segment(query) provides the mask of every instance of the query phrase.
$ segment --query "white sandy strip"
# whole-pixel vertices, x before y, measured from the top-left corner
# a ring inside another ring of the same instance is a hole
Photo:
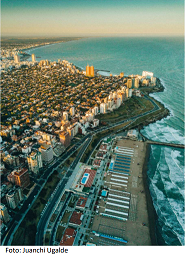
[[[120,173],[119,171],[113,171],[109,170],[109,172],[119,174],[123,174],[123,172]],[[130,174],[124,173],[124,175],[128,175]]]
[[[109,196],[114,197],[125,199],[129,199],[127,200],[131,199],[129,197],[125,197],[113,194],[110,194],[109,192]]]
[[[120,192],[125,194],[129,194],[130,196],[130,192],[118,191],[119,190],[110,189],[109,190],[117,192]]]
[[[119,175],[112,174],[111,178],[112,177],[116,177],[126,179],[128,179],[128,177]]]
[[[123,147],[118,146],[118,147],[114,149],[118,150],[116,149],[120,150],[124,150],[133,151],[135,150],[133,148]]]
[[[127,181],[118,179],[111,178],[111,181],[116,181],[124,183],[128,183],[128,181],[126,180]]]
[[[120,200],[113,198],[108,198],[108,202],[109,200],[112,201],[119,202],[127,204],[129,204],[129,201]]]
[[[127,185],[113,182],[109,182],[105,181],[107,183],[115,185],[127,187]]]
[[[106,208],[105,211],[108,212],[116,213],[122,215],[128,216],[128,213],[126,213],[122,212],[109,209]]]
[[[125,218],[124,218],[113,215],[108,214],[104,213],[100,213],[100,215],[114,218],[126,221],[129,219]]]

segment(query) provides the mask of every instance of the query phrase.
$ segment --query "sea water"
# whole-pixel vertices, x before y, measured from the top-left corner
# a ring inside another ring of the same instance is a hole
[[[177,37],[175,38],[89,38],[32,49],[28,52],[33,53],[41,59],[47,59],[52,61],[60,59],[65,59],[84,69],[87,64],[93,65],[96,69],[110,71],[113,75],[117,75],[122,71],[126,75],[137,74],[141,75],[143,71],[149,71],[153,72],[155,76],[160,78],[165,88],[164,92],[154,93],[150,95],[163,103],[170,111],[170,116],[147,126],[142,129],[142,133],[150,139],[163,142],[170,142],[178,144],[185,144],[184,131],[184,50],[183,38]],[[176,245],[184,245],[184,229],[185,225],[184,212],[184,149],[152,145],[148,167],[148,178],[149,186],[153,202],[158,216],[157,227],[157,236],[159,244]]]

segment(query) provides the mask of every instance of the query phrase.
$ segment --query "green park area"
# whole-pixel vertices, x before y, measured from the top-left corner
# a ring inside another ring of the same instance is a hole
[[[114,123],[131,117],[136,116],[140,114],[148,111],[152,109],[153,109],[153,104],[148,100],[142,97],[134,97],[126,101],[117,109],[113,110],[114,111],[106,114],[104,114],[98,115],[98,119],[99,119],[102,121],[110,123]]]
[[[38,196],[36,200],[33,204],[31,208],[26,215],[24,219],[17,230],[14,236],[12,243],[12,245],[33,245],[35,244],[35,240],[37,229],[37,225],[39,221],[41,212],[42,212],[47,202],[47,201],[51,194],[53,192],[59,181],[58,175],[57,171],[54,171],[48,179],[47,183],[45,185]]]
[[[61,220],[61,223],[67,223],[71,214],[71,211],[66,210]]]

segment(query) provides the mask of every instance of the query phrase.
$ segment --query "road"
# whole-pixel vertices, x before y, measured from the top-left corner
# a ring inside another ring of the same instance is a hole
[[[85,142],[77,155],[75,159],[69,168],[65,176],[65,178],[63,178],[61,184],[57,189],[51,200],[49,200],[46,208],[43,214],[40,219],[39,223],[37,227],[37,232],[36,236],[35,245],[43,245],[43,239],[44,235],[45,227],[52,212],[56,204],[58,199],[61,198],[62,195],[64,191],[65,186],[77,164],[82,156],[89,143],[91,140],[91,136],[92,135],[88,134],[86,140],[85,138]],[[51,239],[51,241],[53,240],[54,230],[53,228]],[[64,211],[65,207],[63,207],[63,209]],[[56,223],[57,219],[55,222]],[[55,229],[55,224],[54,227]]]
[[[134,121],[138,119],[139,118],[154,112],[160,109],[160,107],[150,98],[146,95],[143,97],[150,101],[153,105],[154,106],[152,110],[146,112],[138,115],[134,117],[129,118],[126,120],[117,122],[117,123],[109,125],[108,127],[103,127],[91,132],[85,136],[77,143],[60,156],[53,164],[47,168],[45,172],[41,177],[37,184],[26,201],[24,203],[19,213],[16,214],[13,220],[9,223],[7,231],[1,236],[2,245],[9,245],[9,241],[12,234],[17,226],[18,224],[19,226],[25,214],[29,209],[31,204],[32,204],[34,199],[38,196],[39,192],[43,186],[54,169],[58,167],[61,163],[69,158],[84,142],[86,139],[86,142],[81,149],[74,161],[70,167],[68,173],[67,171],[66,177],[62,182],[60,186],[63,192],[63,190],[68,178],[71,176],[72,172],[77,164],[78,162],[81,158],[85,149],[89,143],[92,137],[92,135],[108,129],[113,128],[126,122],[130,121]],[[44,234],[40,235],[40,231],[39,234],[37,242],[38,245],[42,245],[41,240],[43,239],[43,235]],[[45,221],[49,215],[49,211],[49,210],[47,212],[43,217],[44,217]],[[59,188],[55,194],[59,195]],[[47,207],[51,210],[53,208],[49,207]],[[49,205],[53,205],[53,202],[52,204]],[[56,198],[56,196],[53,197]]]

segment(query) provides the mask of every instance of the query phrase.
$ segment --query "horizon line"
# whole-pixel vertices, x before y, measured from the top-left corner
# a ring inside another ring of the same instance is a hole
[[[33,35],[27,34],[1,34],[1,39],[4,38],[8,37],[12,37],[16,38],[18,37],[23,38],[27,37],[28,38],[70,38],[68,37],[75,38],[95,38],[99,37],[103,38],[112,37],[184,37],[184,34],[148,34],[125,34],[119,35],[121,34],[109,35],[58,35],[38,34],[31,34]]]

